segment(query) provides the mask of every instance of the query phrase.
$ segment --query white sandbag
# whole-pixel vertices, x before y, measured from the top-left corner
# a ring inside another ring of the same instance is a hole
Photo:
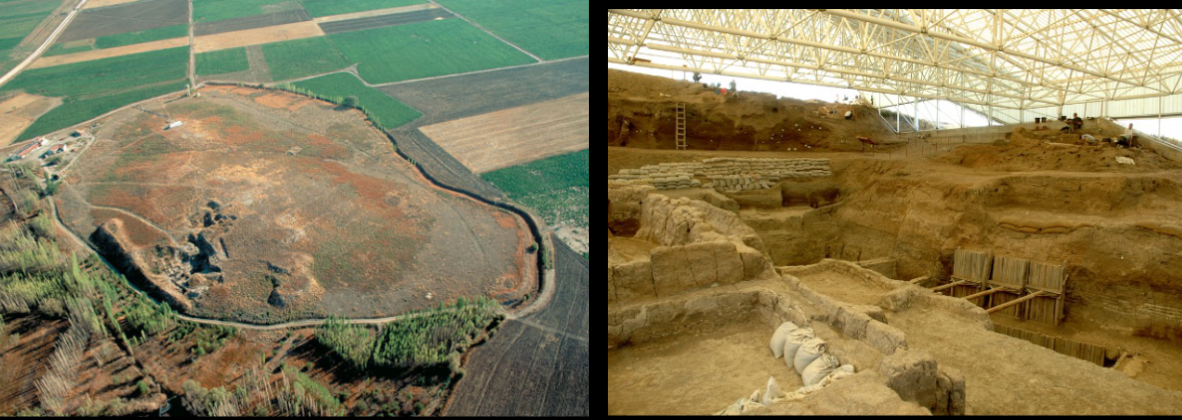
[[[714,414],[717,416],[736,416],[741,414],[742,408],[745,401],[742,397],[734,403],[721,411]]]
[[[789,333],[799,328],[796,325],[790,322],[785,322],[776,329],[770,341],[769,345],[773,353],[775,358],[779,358],[783,356],[784,340]]]
[[[784,343],[783,353],[786,363],[789,367],[793,367],[793,361],[799,347],[808,340],[815,337],[811,328],[798,328],[797,330],[793,331],[786,336]]]
[[[778,385],[775,380],[774,377],[770,377],[768,382],[767,387],[764,393],[762,401],[763,405],[767,406],[771,405],[774,399],[782,397],[778,387]]]
[[[825,353],[827,349],[827,345],[824,340],[816,338],[812,338],[801,345],[794,357],[794,367],[798,373],[802,373],[808,365],[821,355]]]
[[[804,386],[810,386],[818,383],[835,370],[839,368],[840,364],[837,358],[829,354],[825,353],[816,358],[807,366],[801,374]]]

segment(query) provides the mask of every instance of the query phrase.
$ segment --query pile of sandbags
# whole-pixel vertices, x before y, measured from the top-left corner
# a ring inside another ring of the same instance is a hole
[[[770,188],[780,181],[779,176],[765,176],[756,174],[754,175],[728,175],[712,176],[709,183],[705,184],[705,188],[713,188],[721,192],[726,192],[735,193],[746,190],[750,190]]]
[[[784,342],[788,335],[800,328],[791,322],[784,322],[776,329],[769,343],[770,348],[775,358],[780,358],[783,354]]]
[[[682,173],[680,174],[670,174],[667,176],[658,176],[653,178],[652,185],[658,189],[664,190],[675,189],[696,188],[702,185],[700,181],[693,179],[691,175],[687,173]]]
[[[855,370],[852,365],[842,365],[836,357],[827,353],[829,345],[823,340],[816,338],[812,329],[798,326],[790,322],[783,322],[775,331],[769,342],[769,348],[776,358],[783,357],[787,365],[793,368],[801,375],[804,386],[788,395],[781,392],[773,376],[769,379],[763,392],[756,390],[748,397],[742,398],[714,415],[740,415],[755,407],[768,406],[776,402],[798,400],[808,394],[822,388],[837,379],[853,374]]]
[[[624,185],[635,185],[639,184],[652,185],[660,189],[694,188],[703,186],[721,191],[739,192],[743,190],[769,188],[782,179],[795,179],[833,176],[828,159],[773,159],[741,158],[712,158],[700,162],[678,163],[664,163],[657,165],[646,165],[639,169],[623,169],[616,175],[609,175],[609,184]],[[705,178],[711,180],[705,185],[693,178]]]

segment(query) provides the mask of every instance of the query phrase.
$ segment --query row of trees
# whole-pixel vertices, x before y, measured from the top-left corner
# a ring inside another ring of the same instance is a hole
[[[353,108],[360,110],[378,127],[383,127],[379,118],[365,107],[361,105],[359,99],[355,96],[323,95],[310,90],[289,84],[276,85],[274,88],[285,91],[303,95],[346,107]]]
[[[385,325],[375,339],[370,329],[359,325],[349,325],[338,319],[334,319],[317,328],[315,335],[316,341],[336,354],[345,362],[359,369],[370,367],[397,368],[442,365],[457,357],[461,353],[499,316],[499,304],[494,300],[483,296],[471,301],[461,298],[451,305],[441,304],[438,308],[417,314],[409,319]],[[453,371],[459,371],[458,360],[450,365]]]

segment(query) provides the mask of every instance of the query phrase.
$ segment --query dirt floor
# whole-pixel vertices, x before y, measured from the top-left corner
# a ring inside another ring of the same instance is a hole
[[[584,149],[589,141],[589,93],[583,93],[564,98],[424,127],[419,127],[421,131],[476,173],[481,173],[512,166],[560,154]]]
[[[423,4],[367,11],[320,17],[313,19],[318,23],[325,23],[369,17],[404,13],[439,8],[439,6],[433,3],[425,3]]]
[[[165,27],[188,23],[188,0],[151,0],[81,11],[59,37],[56,42],[60,43]]]
[[[508,320],[489,342],[472,350],[465,364],[468,374],[456,387],[445,415],[460,416],[586,416],[590,414],[589,363],[589,264],[560,241],[555,240],[557,290],[549,306],[520,320]]]
[[[330,22],[318,21],[324,32],[329,34],[408,24],[433,20],[455,18],[456,16],[440,8],[428,8],[420,10],[391,14],[383,14],[344,20],[335,20]]]
[[[533,289],[536,265],[525,250],[531,242],[525,222],[510,214],[429,186],[408,163],[396,157],[388,140],[362,120],[361,114],[297,95],[232,87],[203,88],[202,98],[149,104],[119,112],[96,131],[97,141],[66,175],[67,187],[58,205],[67,224],[85,238],[110,219],[124,219],[117,234],[154,282],[177,287],[194,303],[194,315],[269,322],[331,313],[355,317],[387,316],[434,305],[459,296],[482,294],[509,301]],[[174,130],[161,130],[170,119],[186,123]]]
[[[261,44],[320,36],[325,34],[314,21],[303,22],[272,26],[196,37],[194,41],[194,52],[198,53]]]
[[[882,296],[894,290],[884,285],[865,283],[838,273],[825,271],[820,273],[798,276],[806,285],[814,290],[844,302],[859,305],[875,305]]]
[[[165,49],[188,46],[190,40],[185,36],[184,38],[175,38],[104,49],[95,50],[54,56],[42,56],[28,68],[32,69],[82,62]]]
[[[786,365],[783,359],[773,358],[768,348],[769,327],[754,319],[746,319],[714,331],[693,335],[682,335],[608,351],[608,415],[703,415],[719,411],[766,383],[769,376],[775,378],[780,389],[790,393],[804,384],[792,366]]]
[[[1182,395],[1174,391],[1166,391],[1145,383],[1127,380],[1124,374],[1085,361],[1064,356],[1021,340],[996,334],[948,313],[920,307],[888,316],[890,324],[905,331],[910,348],[921,348],[933,354],[941,365],[956,368],[966,376],[967,415],[1033,414],[1038,415],[1073,414],[1176,414],[1182,407]]]

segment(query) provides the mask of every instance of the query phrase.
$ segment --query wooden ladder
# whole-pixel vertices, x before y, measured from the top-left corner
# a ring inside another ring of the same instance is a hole
[[[687,150],[686,133],[685,103],[678,103],[676,109],[676,122],[677,120],[675,139],[676,137],[676,150]]]

